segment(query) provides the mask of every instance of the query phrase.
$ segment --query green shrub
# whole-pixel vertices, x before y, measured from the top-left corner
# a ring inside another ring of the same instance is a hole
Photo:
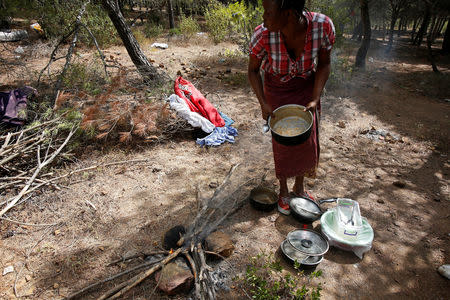
[[[90,65],[74,62],[69,67],[63,79],[63,84],[66,89],[76,90],[82,90],[92,95],[96,95],[101,92],[101,88],[106,82],[104,75],[104,70],[102,65],[98,62],[92,62]]]
[[[187,17],[183,15],[182,14],[180,22],[179,27],[180,32],[185,36],[183,37],[189,38],[193,36],[198,32],[200,31],[200,27],[196,20],[194,20],[192,16]]]
[[[252,299],[259,300],[269,300],[292,299],[296,300],[311,299],[320,299],[321,283],[319,283],[314,287],[311,279],[321,277],[322,271],[317,271],[308,276],[297,270],[301,266],[296,262],[294,267],[298,272],[294,275],[284,272],[280,262],[274,259],[273,254],[267,254],[263,252],[255,256],[250,258],[250,263],[246,269],[245,275],[241,277],[236,277],[234,280],[250,295]]]
[[[180,35],[181,33],[181,32],[180,28],[176,28],[178,27],[169,29],[169,35]]]
[[[149,22],[145,24],[143,32],[144,32],[145,37],[150,38],[156,38],[160,36],[163,32],[164,30],[162,25],[160,24],[155,23],[151,22]]]
[[[38,21],[43,29],[47,37],[56,38],[66,35],[73,29],[73,25],[79,12],[81,6],[84,1],[79,0],[67,1],[59,1],[44,0],[35,2]],[[100,4],[93,4],[91,3],[87,5],[86,10],[81,20],[90,30],[97,40],[100,47],[103,47],[120,43],[120,39],[109,17]],[[81,28],[79,35],[79,42],[89,45],[93,45],[92,40],[86,28]]]
[[[216,1],[213,1],[205,12],[206,26],[210,36],[215,43],[218,43],[228,38],[232,39],[239,44],[242,51],[246,53],[248,50],[248,44],[256,26],[262,23],[262,18],[263,10],[261,2],[260,0],[257,6],[246,6],[244,1],[235,2],[226,6]]]

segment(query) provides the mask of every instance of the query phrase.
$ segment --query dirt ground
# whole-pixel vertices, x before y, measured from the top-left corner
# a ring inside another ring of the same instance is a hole
[[[71,170],[107,162],[146,159],[147,163],[131,163],[99,169],[74,176],[61,191],[45,190],[8,214],[8,218],[34,224],[57,223],[57,226],[26,226],[0,221],[0,270],[13,265],[15,271],[0,277],[0,299],[16,299],[14,288],[21,299],[59,299],[96,281],[127,269],[129,265],[108,266],[109,262],[128,254],[157,249],[166,230],[178,224],[188,225],[197,213],[196,185],[206,198],[224,178],[232,165],[240,163],[244,166],[239,172],[239,181],[267,173],[267,185],[277,188],[271,149],[271,136],[261,132],[262,123],[258,103],[245,79],[246,60],[233,55],[236,45],[228,43],[213,45],[205,39],[200,38],[189,43],[164,39],[159,40],[170,44],[167,50],[144,47],[146,54],[158,64],[174,79],[181,67],[206,70],[206,76],[185,76],[222,111],[232,118],[239,133],[235,144],[225,144],[215,148],[200,148],[190,136],[181,136],[165,143],[134,147],[115,147],[112,151],[89,145],[75,164],[67,167]],[[437,79],[423,54],[400,42],[388,58],[383,53],[383,43],[374,40],[365,71],[352,77],[346,76],[327,90],[322,100],[323,111],[320,128],[321,156],[317,179],[307,179],[307,187],[317,198],[346,197],[359,201],[362,215],[367,218],[375,233],[372,249],[361,260],[352,253],[331,248],[317,269],[324,273],[317,281],[323,283],[322,299],[449,299],[450,282],[438,274],[437,267],[450,263],[449,140],[450,82]],[[220,265],[227,273],[227,284],[234,287],[231,277],[244,272],[250,256],[262,252],[273,252],[281,259],[279,246],[289,231],[303,226],[294,219],[275,212],[263,213],[246,204],[219,228],[230,235],[236,247],[234,254]],[[158,292],[152,294],[155,279],[150,279],[132,290],[124,299],[165,299],[170,298]],[[45,56],[32,51],[33,45],[28,45],[27,68],[36,71],[47,62]],[[106,54],[118,57],[126,66],[133,67],[123,47],[115,47],[105,50]],[[339,58],[352,61],[355,45],[350,42],[339,51]],[[26,82],[28,77],[20,78],[16,75],[2,75],[2,84],[12,85]],[[220,292],[221,299],[246,299],[239,289]],[[371,129],[388,131],[391,135],[383,139],[371,138],[365,133]],[[450,75],[450,58],[438,57],[440,71]],[[81,298],[93,299],[112,285],[106,284]],[[170,299],[188,299],[190,295],[179,295]],[[320,230],[319,220],[310,227]],[[294,269],[282,262],[289,271]]]

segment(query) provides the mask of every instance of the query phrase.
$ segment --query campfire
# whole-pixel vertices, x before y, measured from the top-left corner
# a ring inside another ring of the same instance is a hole
[[[212,196],[208,198],[202,198],[197,187],[197,194],[198,212],[193,222],[186,227],[179,225],[172,228],[165,233],[163,245],[167,250],[139,254],[119,259],[110,263],[110,265],[139,257],[150,257],[151,259],[145,263],[90,285],[70,295],[65,299],[75,299],[80,297],[101,284],[113,280],[138,269],[145,269],[138,274],[131,278],[116,285],[97,298],[98,300],[111,299],[116,299],[124,295],[133,288],[158,271],[162,271],[156,275],[157,287],[161,287],[162,273],[172,267],[176,268],[176,264],[180,265],[180,258],[185,258],[186,264],[192,273],[194,280],[194,294],[197,299],[216,299],[216,292],[213,268],[207,264],[207,255],[214,256],[223,260],[232,254],[234,247],[226,234],[216,230],[225,220],[242,206],[247,199],[251,188],[262,183],[265,177],[259,178],[253,178],[241,183],[239,179],[234,176],[239,165],[235,165],[229,171],[221,185],[217,188]],[[191,289],[192,281],[186,285]]]

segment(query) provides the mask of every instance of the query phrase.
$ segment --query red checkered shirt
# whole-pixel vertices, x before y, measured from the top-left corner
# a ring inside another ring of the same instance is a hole
[[[295,77],[300,77],[307,78],[316,69],[319,50],[324,49],[330,50],[335,41],[335,28],[330,18],[320,13],[309,12],[304,14],[308,24],[305,45],[303,54],[294,61],[289,55],[282,36],[279,32],[269,32],[262,24],[256,27],[250,43],[250,54],[255,56],[259,59],[263,59],[262,66],[263,70],[275,76],[280,77],[280,81],[286,82]]]

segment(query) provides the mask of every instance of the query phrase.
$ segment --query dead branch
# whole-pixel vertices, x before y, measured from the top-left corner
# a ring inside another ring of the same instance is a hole
[[[147,262],[144,263],[136,266],[128,270],[119,273],[107,278],[94,283],[74,293],[65,298],[65,300],[69,300],[74,299],[95,287],[99,285],[113,280],[122,276],[130,273],[139,269],[150,266],[162,261],[162,257],[161,259],[155,261]]]
[[[0,220],[2,220],[13,223],[26,226],[47,227],[45,226],[54,226],[58,225],[58,223],[46,224],[34,224],[21,222],[17,221],[2,217],[0,217]]]
[[[55,103],[59,93],[62,82],[62,81],[69,66],[73,54],[74,48],[75,48],[77,43],[79,30],[81,25],[81,19],[84,13],[85,13],[86,7],[90,0],[84,2],[77,16],[75,23],[73,37],[72,41],[67,52],[66,58],[66,62],[55,86]]]
[[[96,47],[103,64],[106,78],[108,78],[109,77],[107,69],[107,65],[105,61],[105,57],[99,46],[97,41],[94,35],[87,25],[81,22],[80,25],[84,27],[86,29],[94,43],[94,44]]]
[[[108,291],[97,299],[98,300],[112,299],[116,299],[121,296],[135,286],[151,275],[155,272],[160,269],[166,264],[178,256],[182,250],[181,247],[167,257],[161,262],[157,265],[149,269],[144,272],[139,274]]]
[[[4,215],[8,211],[25,195],[27,191],[30,187],[34,180],[42,169],[53,161],[66,145],[76,131],[77,127],[73,127],[66,138],[62,145],[47,159],[47,154],[43,162],[40,161],[40,147],[38,147],[37,156],[38,154],[38,166],[31,177],[27,182],[25,186],[18,195],[10,200],[11,201],[0,213],[0,217]]]
[[[108,264],[108,266],[110,266],[121,262],[125,262],[125,261],[140,257],[146,257],[151,256],[158,255],[162,254],[167,255],[169,254],[169,251],[154,251],[156,252],[142,253],[141,253],[129,256],[121,257],[123,258],[114,261]]]

